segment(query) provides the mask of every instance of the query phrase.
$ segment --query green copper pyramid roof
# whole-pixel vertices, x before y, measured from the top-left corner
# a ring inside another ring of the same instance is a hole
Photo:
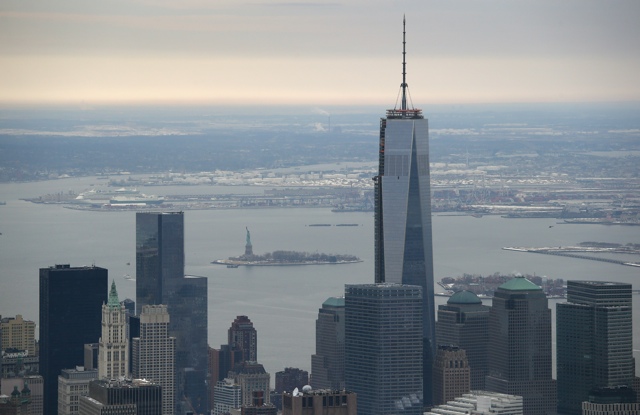
[[[345,301],[344,297],[329,297],[323,304],[323,305],[337,307],[344,307],[345,305]]]
[[[503,284],[498,288],[513,291],[529,291],[536,290],[540,291],[543,289],[522,276],[517,276]]]
[[[466,290],[461,291],[457,292],[451,296],[447,302],[447,304],[483,304],[479,297],[475,294],[471,292]]]
[[[120,308],[120,303],[118,298],[118,294],[116,289],[115,280],[113,280],[109,294],[108,304],[109,308]]]

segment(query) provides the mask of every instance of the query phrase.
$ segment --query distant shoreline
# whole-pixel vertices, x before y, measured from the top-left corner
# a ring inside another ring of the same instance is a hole
[[[231,266],[233,268],[241,266],[296,266],[319,265],[335,265],[356,263],[363,262],[361,259],[353,260],[344,260],[332,262],[330,261],[313,261],[293,262],[271,261],[243,261],[219,259],[211,262],[210,264]]]

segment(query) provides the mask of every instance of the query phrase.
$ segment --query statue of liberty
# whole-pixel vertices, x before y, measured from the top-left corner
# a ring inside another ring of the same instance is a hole
[[[246,239],[245,252],[244,257],[249,258],[253,256],[253,252],[252,247],[250,232],[246,226]]]

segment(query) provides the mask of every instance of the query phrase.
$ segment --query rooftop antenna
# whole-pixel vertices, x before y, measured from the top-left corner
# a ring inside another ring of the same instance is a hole
[[[402,90],[402,95],[401,110],[407,110],[407,99],[406,95],[407,91],[406,91],[408,86],[406,82],[406,19],[404,14],[403,17],[403,60],[402,64],[403,72],[402,71],[403,78],[401,86]]]

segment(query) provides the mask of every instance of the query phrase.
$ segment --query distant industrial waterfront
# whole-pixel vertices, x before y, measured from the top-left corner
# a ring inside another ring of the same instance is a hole
[[[254,323],[259,337],[258,360],[273,374],[287,366],[310,370],[310,356],[314,352],[316,311],[328,297],[344,294],[344,284],[373,283],[373,214],[368,212],[333,213],[327,208],[286,209],[198,210],[185,212],[186,273],[209,277],[209,343],[213,348],[225,343],[229,324],[238,315],[248,315]],[[125,279],[125,275],[135,275],[135,213],[126,211],[107,214],[25,202],[19,199],[53,192],[82,191],[95,181],[95,176],[41,182],[0,184],[0,198],[7,203],[0,207],[0,286],[0,315],[21,315],[38,323],[38,268],[66,262],[74,266],[94,264],[109,269],[109,279],[116,281],[121,297],[135,298],[135,282]],[[579,279],[629,282],[638,290],[639,269],[601,262],[548,255],[527,255],[501,250],[509,246],[569,246],[585,241],[620,243],[640,243],[637,227],[589,225],[575,226],[554,226],[555,218],[507,219],[492,215],[477,218],[469,216],[447,216],[435,214],[433,218],[435,271],[436,279],[459,276],[465,273],[490,274],[495,272],[532,274],[568,280]],[[269,267],[230,269],[209,264],[212,259],[234,256],[243,249],[246,225],[252,230],[252,242],[256,253],[283,249],[354,254],[364,262],[331,267]],[[176,186],[165,189],[173,194],[184,192],[226,193],[230,187],[202,186]],[[634,346],[636,359],[640,359],[640,295],[634,295]],[[239,194],[253,194],[263,189],[239,185],[232,190]],[[361,226],[307,226],[314,223],[336,224],[349,222]],[[439,296],[435,302],[442,305],[448,298]],[[565,300],[549,300],[554,312],[555,304]],[[142,187],[141,191],[152,194],[152,190]]]

